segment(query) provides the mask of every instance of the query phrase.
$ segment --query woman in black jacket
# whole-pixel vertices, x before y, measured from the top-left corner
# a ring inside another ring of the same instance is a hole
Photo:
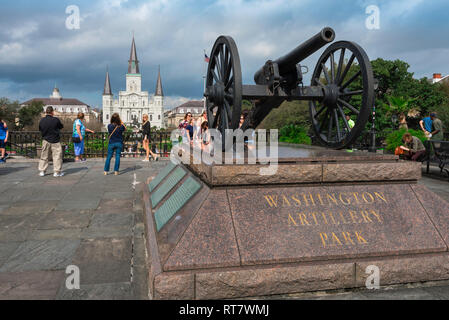
[[[146,158],[142,161],[145,162],[149,162],[149,155],[151,154],[153,159],[157,161],[159,157],[155,154],[152,151],[150,147],[151,129],[151,125],[149,121],[148,115],[144,114],[143,117],[142,133],[143,139],[142,143],[144,148],[146,152]]]

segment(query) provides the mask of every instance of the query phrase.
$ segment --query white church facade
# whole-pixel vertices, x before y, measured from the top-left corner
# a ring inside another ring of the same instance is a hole
[[[164,128],[164,97],[160,72],[159,70],[155,94],[150,96],[148,91],[142,91],[142,76],[140,72],[139,64],[134,37],[133,37],[131,49],[130,59],[128,63],[128,72],[126,75],[126,91],[120,91],[117,99],[114,98],[111,88],[109,73],[107,70],[103,94],[103,123],[107,126],[110,122],[112,114],[119,113],[122,120],[126,125],[134,125],[140,127],[143,115],[148,114],[151,125],[160,128]]]

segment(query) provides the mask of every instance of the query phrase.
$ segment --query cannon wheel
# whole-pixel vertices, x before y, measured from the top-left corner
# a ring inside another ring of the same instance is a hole
[[[338,149],[349,148],[365,128],[374,104],[374,79],[371,64],[365,51],[358,45],[352,42],[340,41],[329,46],[320,58],[312,76],[312,86],[319,86],[323,88],[325,98],[321,101],[310,101],[310,112],[311,122],[318,140],[322,145]],[[346,118],[348,114],[355,122],[355,126],[351,129]]]
[[[206,109],[210,128],[218,128],[222,135],[222,143],[223,151],[232,145],[232,141],[225,141],[225,129],[238,129],[241,114],[242,92],[242,75],[239,55],[237,47],[232,37],[228,36],[220,36],[216,41],[211,52],[206,81]]]

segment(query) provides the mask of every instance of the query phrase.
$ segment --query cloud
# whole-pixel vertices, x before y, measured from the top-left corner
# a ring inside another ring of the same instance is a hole
[[[72,1],[79,6],[82,19],[80,30],[67,30],[65,26],[67,1],[44,1],[23,6],[23,0],[3,0],[0,15],[0,81],[8,86],[0,86],[0,96],[7,95],[12,98],[42,96],[49,96],[55,81],[65,96],[77,98],[91,105],[100,105],[106,67],[109,66],[114,94],[124,89],[131,39],[134,30],[143,79],[143,89],[154,93],[157,76],[157,69],[160,64],[164,89],[167,96],[167,104],[172,106],[188,99],[202,99],[203,77],[206,67],[203,58],[203,49],[209,53],[217,37],[222,34],[232,36],[237,44],[241,60],[244,83],[253,84],[253,74],[269,59],[277,59],[316,33],[325,26],[332,26],[337,34],[337,40],[348,40],[360,43],[371,58],[403,59],[411,64],[411,70],[419,77],[438,71],[444,74],[449,74],[449,67],[446,62],[449,45],[448,28],[445,23],[449,5],[443,0],[425,2],[421,0],[401,1],[371,0],[343,1],[325,0],[316,1],[308,0],[152,0],[106,0],[91,2],[86,0]],[[379,6],[381,15],[381,29],[370,31],[365,28],[365,8],[373,3]],[[322,50],[305,60],[304,64],[312,70]]]

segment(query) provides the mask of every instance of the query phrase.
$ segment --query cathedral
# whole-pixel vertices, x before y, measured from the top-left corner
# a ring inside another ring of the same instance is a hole
[[[152,127],[164,128],[164,108],[163,110],[164,98],[160,70],[159,70],[155,93],[151,97],[147,91],[142,91],[141,85],[142,81],[142,77],[140,72],[139,65],[134,37],[133,37],[131,49],[130,59],[128,63],[128,72],[126,75],[126,91],[119,91],[118,100],[114,98],[111,88],[109,73],[107,70],[103,96],[103,122],[105,125],[109,124],[113,113],[119,113],[122,120],[128,126],[140,127],[143,115],[147,113]]]

